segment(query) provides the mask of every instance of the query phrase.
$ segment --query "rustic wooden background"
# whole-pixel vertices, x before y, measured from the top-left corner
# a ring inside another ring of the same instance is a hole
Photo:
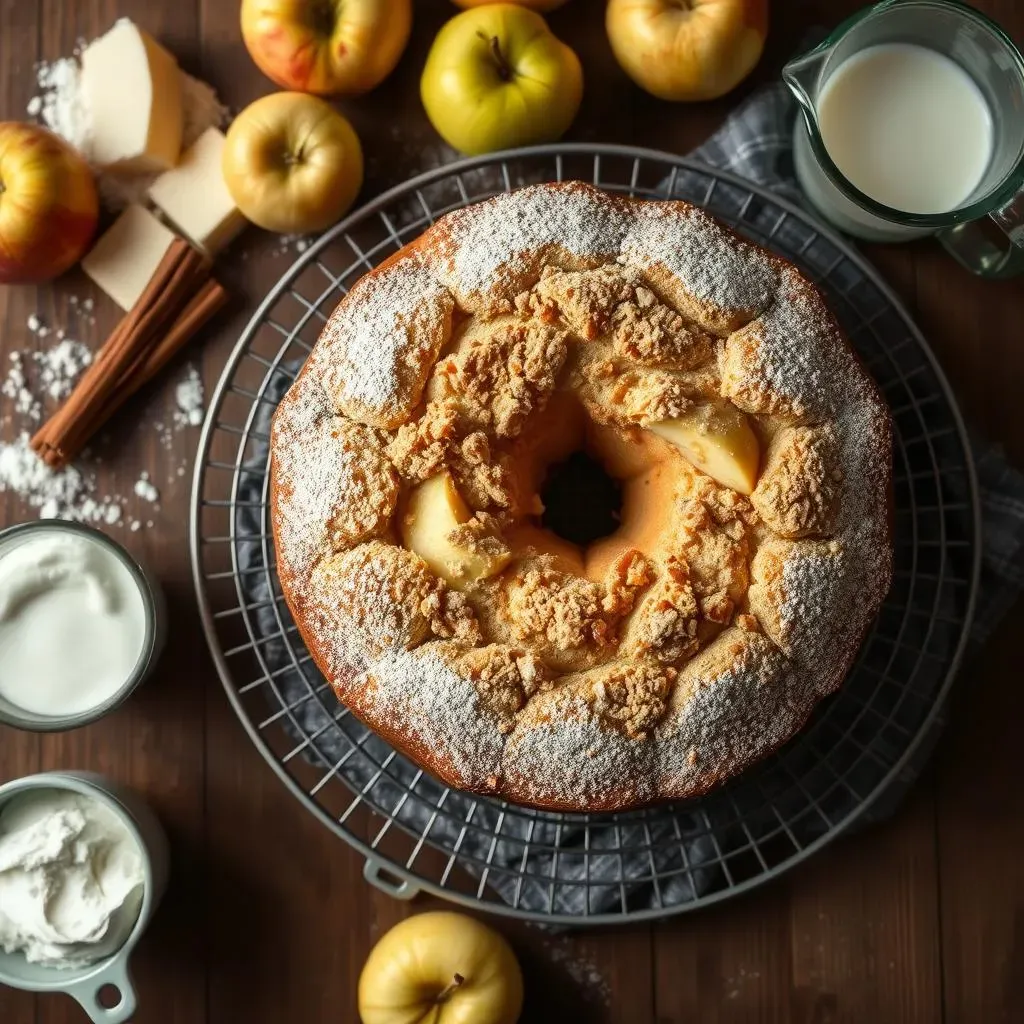
[[[1020,603],[984,651],[965,666],[955,694],[950,726],[924,779],[890,822],[836,844],[778,882],[726,905],[659,924],[556,936],[502,924],[524,958],[529,996],[524,1022],[586,1020],[643,1024],[738,1022],[986,1024],[1024,1020],[1024,796],[1019,750],[1024,708],[1020,648],[1024,609]],[[374,939],[397,920],[429,903],[397,904],[362,882],[360,858],[307,814],[272,775],[234,719],[211,664],[196,614],[185,541],[190,477],[176,475],[183,460],[192,461],[198,430],[180,431],[167,451],[147,424],[171,416],[174,374],[118,415],[101,473],[102,487],[123,495],[146,468],[162,494],[159,514],[141,501],[127,513],[155,526],[119,536],[153,565],[167,587],[173,636],[158,673],[123,709],[91,727],[47,737],[0,728],[0,781],[48,768],[87,768],[105,773],[143,792],[167,824],[173,843],[172,884],[134,963],[141,1003],[137,1021],[164,1024],[355,1021],[355,980]],[[1023,284],[972,280],[930,243],[869,252],[914,313],[953,382],[968,421],[1024,466]],[[134,17],[176,53],[185,69],[211,82],[235,111],[272,88],[251,63],[240,40],[237,0],[0,0],[0,117],[20,120],[35,89],[33,64],[69,53],[123,15]],[[605,38],[600,0],[574,0],[551,17],[552,28],[582,56],[587,82],[583,108],[568,138],[638,144],[683,153],[706,137],[747,90],[773,77],[810,25],[831,26],[859,5],[856,0],[774,0],[768,52],[751,82],[720,102],[695,106],[670,105],[646,97],[618,71]],[[455,9],[445,0],[416,0],[415,35],[398,69],[374,95],[342,105],[360,132],[369,161],[364,199],[437,161],[443,153],[419,106],[417,80],[433,33]],[[96,344],[117,319],[112,305],[74,273],[55,287],[0,289],[0,367],[9,351],[32,347],[26,319],[35,312],[53,326],[76,323],[69,297],[96,294],[96,322],[73,332]],[[251,230],[220,271],[243,300],[196,352],[210,387],[253,306],[288,264],[279,243]],[[0,990],[2,1024],[55,1024],[85,1019],[70,999]],[[979,5],[1024,43],[1024,6],[1013,0],[979,0]],[[0,495],[0,525],[32,517],[11,495]]]

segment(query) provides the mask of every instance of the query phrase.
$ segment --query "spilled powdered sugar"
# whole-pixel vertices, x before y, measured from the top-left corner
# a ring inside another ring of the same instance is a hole
[[[616,260],[644,271],[666,270],[680,279],[685,296],[742,328],[723,342],[743,354],[732,366],[735,386],[770,397],[808,422],[832,421],[839,439],[843,479],[837,530],[833,541],[785,541],[777,605],[784,636],[776,638],[793,662],[761,634],[732,630],[682,667],[676,691],[690,694],[680,707],[671,707],[648,741],[629,740],[602,724],[586,701],[569,692],[532,698],[558,710],[534,721],[526,712],[506,737],[482,709],[474,686],[426,649],[393,649],[375,658],[341,613],[312,622],[335,678],[369,722],[394,730],[437,757],[465,782],[503,778],[505,795],[577,806],[616,794],[632,802],[696,792],[781,744],[799,728],[821,693],[837,685],[853,645],[889,582],[887,417],[872,384],[842,341],[819,295],[782,261],[729,233],[701,212],[681,206],[639,206],[631,212],[584,187],[525,189],[456,213],[438,223],[435,245],[357,286],[332,317],[303,377],[282,404],[275,425],[274,460],[293,467],[294,484],[275,494],[282,563],[307,566],[326,550],[325,487],[337,507],[337,450],[326,435],[309,427],[338,408],[361,420],[343,404],[356,399],[373,417],[391,412],[408,398],[408,369],[422,360],[409,327],[443,288],[468,307],[531,268],[539,249],[552,245],[584,261]],[[331,594],[313,594],[301,572],[289,597],[330,606]]]
[[[200,426],[203,420],[205,395],[201,377],[197,369],[193,366],[189,366],[184,379],[180,380],[175,387],[175,397],[176,409],[174,415],[175,422],[179,427],[188,426]]]
[[[9,352],[6,373],[0,383],[0,395],[11,400],[13,404],[1,418],[3,422],[8,422],[17,416],[36,424],[42,419],[45,401],[55,404],[68,396],[78,378],[92,360],[91,350],[84,344],[64,336],[48,349]],[[50,330],[32,316],[28,327],[39,337],[46,337]],[[31,321],[36,320],[35,329]]]
[[[123,510],[121,501],[109,495],[99,497],[96,492],[95,476],[70,466],[58,471],[51,470],[31,449],[29,434],[22,433],[11,443],[0,442],[0,492],[16,492],[29,506],[38,511],[39,518],[56,518],[95,524],[113,525],[121,520]]]
[[[135,495],[150,503],[155,503],[159,501],[160,493],[157,487],[152,483],[148,472],[143,471],[140,475],[133,488]]]
[[[30,314],[25,325],[39,347],[10,351],[0,370],[0,425],[14,424],[14,437],[0,442],[0,492],[16,495],[42,518],[58,518],[102,525],[122,525],[127,497],[99,493],[96,474],[90,467],[88,453],[76,464],[54,472],[30,448],[31,434],[27,427],[34,429],[68,397],[79,377],[92,362],[93,352],[84,344],[68,336],[64,328],[50,328],[38,314]],[[176,389],[176,407],[171,428],[156,424],[166,448],[172,446],[174,433],[202,422],[204,398],[201,379],[195,367],[189,367]],[[153,505],[159,501],[159,490],[145,472],[132,488],[135,496]],[[89,318],[93,301],[72,296],[70,305],[81,320]],[[152,525],[152,520],[134,520],[126,524],[133,530]],[[185,476],[185,463],[177,467],[176,476]]]
[[[611,986],[594,962],[574,951],[570,941],[564,937],[544,938],[543,946],[551,961],[564,969],[575,984],[583,989],[583,994],[588,998],[605,1006],[610,1006],[612,994]]]

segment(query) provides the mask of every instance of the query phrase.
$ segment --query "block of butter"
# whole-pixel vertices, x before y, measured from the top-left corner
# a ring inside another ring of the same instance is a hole
[[[125,311],[130,310],[142,293],[164,255],[176,237],[155,215],[140,205],[131,203],[97,242],[80,264],[88,277],[92,280]]]
[[[81,88],[92,122],[91,158],[97,165],[128,173],[155,172],[174,166],[180,154],[183,120],[181,75],[175,58],[129,19],[122,18],[104,35],[87,46],[82,54]]]
[[[216,127],[207,129],[191,147],[183,153],[178,164],[155,179],[148,191],[149,197],[173,225],[200,248],[212,256],[230,242],[247,222],[235,205],[225,184],[221,169],[225,137]]]

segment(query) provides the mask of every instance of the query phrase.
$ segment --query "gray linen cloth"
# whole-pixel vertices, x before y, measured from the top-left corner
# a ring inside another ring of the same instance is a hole
[[[721,874],[733,840],[739,848],[778,826],[777,815],[785,815],[786,795],[777,798],[771,820],[764,820],[763,790],[731,797],[728,803],[677,806],[637,815],[589,816],[585,830],[576,816],[505,811],[499,803],[450,791],[417,769],[349,715],[340,723],[330,689],[309,660],[296,664],[278,636],[280,628],[275,609],[263,607],[256,614],[268,640],[261,646],[281,703],[290,707],[294,723],[284,721],[297,740],[315,738],[302,749],[310,761],[341,776],[350,789],[415,834],[426,834],[444,848],[457,851],[461,867],[504,900],[524,910],[577,916],[676,906],[733,884],[735,878]],[[984,566],[973,639],[984,640],[1024,586],[1024,479],[993,450],[975,446],[984,510]],[[693,156],[799,202],[800,196],[792,172],[791,143],[795,110],[787,90],[780,83],[751,96]],[[241,566],[251,602],[257,606],[272,596],[262,568],[262,544],[244,539],[261,535],[265,524],[261,503],[266,450],[251,459],[252,475],[243,478],[235,524]],[[891,811],[914,780],[942,725],[941,714],[919,757],[874,806],[871,820]],[[298,367],[275,375],[255,427],[257,435],[268,433],[270,415]],[[892,765],[899,754],[883,730],[871,741],[879,760]],[[813,821],[800,837],[805,844],[828,829],[827,822]],[[674,179],[672,194],[688,196],[685,170]],[[816,764],[807,768],[803,787],[815,791]],[[833,808],[840,818],[848,807]],[[566,884],[551,885],[554,876]]]

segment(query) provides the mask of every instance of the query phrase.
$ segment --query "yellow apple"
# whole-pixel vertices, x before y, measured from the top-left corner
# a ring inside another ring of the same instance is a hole
[[[442,27],[430,50],[421,80],[421,98],[429,119],[441,136],[456,149],[470,155],[555,140],[569,128],[581,102],[583,84],[582,69],[576,54],[552,34],[541,15],[511,3],[494,3],[459,13]]]
[[[701,404],[680,417],[651,424],[650,430],[669,441],[678,448],[686,459],[717,482],[744,495],[750,495],[756,485],[760,456],[759,443],[745,415],[731,404]]]
[[[243,110],[228,129],[222,159],[222,171],[225,182],[240,212],[253,223],[268,230],[286,233],[304,233],[322,230],[332,225],[351,207],[363,181],[363,157],[360,142],[350,123],[325,101],[306,94],[283,92],[262,97]]]
[[[412,0],[241,0],[241,29],[244,42],[253,60],[266,75],[283,88],[324,95],[364,93],[378,85],[395,67],[408,41],[412,18]]]
[[[536,11],[547,12],[553,10],[563,5],[568,0],[510,0],[519,5]],[[482,6],[494,2],[494,0],[453,0],[456,6],[465,9]]]
[[[690,101],[712,99],[727,93],[748,75],[760,57],[767,32],[768,0],[609,0],[606,12],[606,28],[615,57],[625,72],[642,88],[661,99]]]
[[[83,158],[54,133],[32,124],[0,122],[0,284],[39,282],[54,278],[78,261],[88,247],[98,222],[99,208],[97,192],[91,171]]]
[[[458,913],[438,911],[411,916],[390,929],[374,946],[359,978],[358,1005],[362,1024],[516,1024],[522,1008],[523,988],[521,972],[513,951],[501,935],[475,919]]]
[[[501,554],[470,550],[452,542],[449,537],[456,528],[472,519],[472,513],[463,500],[450,474],[446,471],[426,480],[411,492],[401,524],[402,539],[406,547],[421,557],[434,573],[456,587],[495,575],[507,565],[510,557],[507,552]]]

